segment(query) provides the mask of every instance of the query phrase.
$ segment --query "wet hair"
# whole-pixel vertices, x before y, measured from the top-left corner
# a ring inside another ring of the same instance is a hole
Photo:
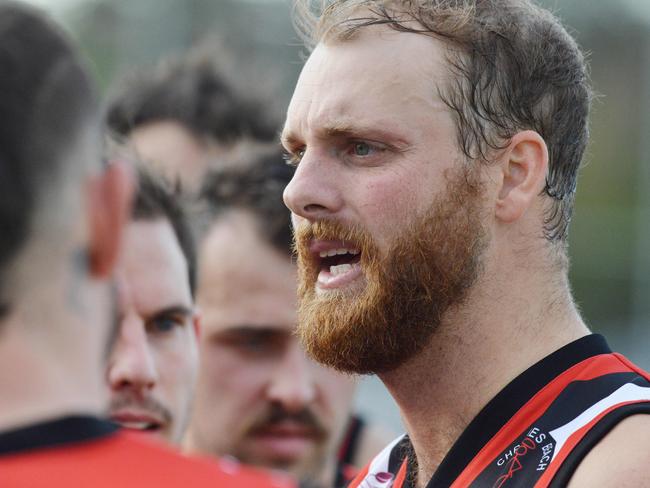
[[[494,152],[506,147],[511,137],[521,130],[532,129],[544,138],[549,150],[549,169],[543,193],[552,199],[544,219],[544,236],[551,241],[565,242],[572,214],[578,171],[588,140],[588,117],[592,95],[585,59],[575,41],[552,14],[526,0],[321,0],[320,16],[311,9],[315,1],[297,0],[295,24],[308,46],[312,47],[319,42],[344,41],[354,38],[363,29],[369,26],[382,25],[397,31],[427,35],[446,42],[448,67],[452,76],[447,86],[436,86],[440,98],[451,110],[456,122],[458,146],[469,160],[489,161]]]
[[[169,222],[186,261],[191,295],[195,296],[197,278],[196,274],[197,264],[195,240],[184,198],[178,185],[174,186],[166,180],[139,167],[138,172],[138,186],[132,209],[132,220],[137,221],[149,221],[162,218]]]
[[[293,176],[294,169],[285,163],[282,150],[274,144],[273,148],[251,157],[247,162],[240,162],[210,171],[204,181],[199,197],[210,224],[215,223],[228,212],[235,210],[246,210],[254,216],[261,236],[269,244],[285,255],[291,256],[293,242],[290,213],[283,202],[283,191]]]
[[[88,128],[88,121],[97,116],[98,105],[94,86],[67,38],[59,29],[33,8],[11,2],[1,2],[0,7],[0,121],[0,248],[0,317],[9,312],[9,305],[1,290],[7,288],[7,267],[25,246],[34,230],[36,215],[43,205],[47,195],[60,195],[70,175],[82,175],[89,163],[76,158],[70,149],[77,147]],[[97,151],[97,165],[101,161]]]
[[[264,108],[261,102],[250,97],[244,98],[238,94],[221,73],[213,61],[206,57],[188,55],[164,60],[155,68],[132,73],[123,81],[109,101],[106,119],[109,129],[125,137],[135,128],[148,123],[169,120],[178,122],[200,140],[229,144],[245,137],[263,141],[272,141],[277,138],[278,124]]]

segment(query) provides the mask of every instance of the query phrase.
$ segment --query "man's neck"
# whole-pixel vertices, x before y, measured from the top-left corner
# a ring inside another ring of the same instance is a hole
[[[507,384],[533,364],[564,345],[589,333],[572,302],[568,287],[551,287],[532,278],[525,284],[512,280],[508,283],[479,284],[464,303],[462,310],[449,313],[424,350],[395,371],[381,375],[382,380],[398,404],[418,461],[418,486],[425,486],[453,444],[480,410]]]
[[[56,356],[49,348],[30,339],[29,335],[20,333],[13,327],[6,327],[0,341],[0,397],[0,432],[10,430],[72,414],[99,415],[104,411],[105,388],[100,374],[93,374],[92,368],[75,366],[75,350],[62,351]]]

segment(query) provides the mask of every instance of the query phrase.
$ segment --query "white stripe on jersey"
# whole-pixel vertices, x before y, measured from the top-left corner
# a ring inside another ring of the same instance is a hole
[[[650,388],[646,387],[641,387],[632,383],[627,383],[609,395],[593,405],[571,421],[564,425],[549,432],[556,441],[556,445],[552,459],[554,459],[570,436],[575,432],[586,425],[603,412],[611,407],[621,403],[636,401],[650,400]]]
[[[380,473],[387,473],[389,468],[389,462],[391,453],[393,449],[406,435],[402,434],[393,441],[374,457],[369,466],[368,471],[363,481],[359,484],[359,488],[373,488],[377,486],[376,475]],[[389,486],[392,485],[392,479]],[[397,473],[391,473],[394,475]]]

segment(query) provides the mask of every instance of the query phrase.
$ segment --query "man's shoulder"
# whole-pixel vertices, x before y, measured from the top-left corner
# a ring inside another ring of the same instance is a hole
[[[183,455],[165,445],[144,439],[139,434],[131,435],[124,433],[119,436],[120,447],[115,449],[121,455],[125,456],[130,453],[143,464],[141,468],[162,471],[165,476],[175,476],[181,472],[187,481],[187,476],[191,476],[199,483],[204,480],[208,482],[210,487],[214,486],[215,479],[237,483],[236,486],[286,487],[291,486],[286,476],[279,474],[271,474],[241,464],[233,459],[227,458],[222,459]],[[190,486],[205,486],[200,484]]]
[[[185,487],[207,487],[222,486],[282,488],[292,486],[287,477],[258,471],[228,460],[216,460],[183,456],[168,447],[135,434],[120,432],[95,441],[31,451],[18,454],[0,457],[0,485],[4,487],[34,487],[45,486],[52,488],[59,486],[92,486],[96,488],[156,486],[160,488]]]
[[[650,414],[640,414],[628,417],[615,426],[587,455],[577,468],[570,481],[569,488],[577,488],[597,486],[615,486],[620,488],[650,486]]]

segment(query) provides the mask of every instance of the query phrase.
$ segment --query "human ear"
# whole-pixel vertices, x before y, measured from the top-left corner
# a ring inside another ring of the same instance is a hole
[[[89,263],[91,276],[98,279],[104,279],[110,276],[119,254],[124,228],[129,218],[134,188],[134,174],[126,162],[114,162],[100,174],[89,177],[86,186],[89,238],[88,247]]]
[[[548,165],[548,151],[545,141],[536,131],[528,130],[518,133],[512,138],[501,159],[501,168],[502,174],[501,183],[496,204],[496,217],[503,222],[510,223],[520,219],[545,187]]]

